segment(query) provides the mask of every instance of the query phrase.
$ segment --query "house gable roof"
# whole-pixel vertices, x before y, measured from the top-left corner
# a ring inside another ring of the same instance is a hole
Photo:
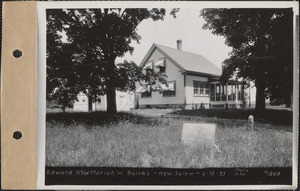
[[[143,67],[143,66],[152,54],[155,49],[157,49],[169,59],[183,71],[181,72],[188,72],[205,74],[215,76],[220,76],[222,72],[222,70],[211,62],[201,55],[196,54],[176,49],[157,44],[153,44],[143,60],[140,66]]]

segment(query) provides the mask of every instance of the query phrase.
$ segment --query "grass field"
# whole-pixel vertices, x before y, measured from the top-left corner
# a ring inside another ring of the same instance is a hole
[[[267,109],[265,111],[261,112],[257,112],[253,109],[217,109],[219,110],[213,109],[202,109],[197,110],[180,110],[172,113],[174,114],[184,116],[195,116],[210,117],[214,117],[228,119],[247,119],[249,115],[253,115],[255,119],[255,121],[265,122],[275,124],[288,125],[292,125],[293,117],[293,112],[290,110]]]
[[[238,119],[226,119],[209,117],[178,115],[174,118],[150,117],[129,113],[121,113],[112,117],[98,111],[93,113],[85,113],[47,114],[46,131],[46,166],[88,166],[99,167],[103,166],[108,167],[151,167],[184,168],[227,167],[283,167],[292,166],[292,135],[287,131],[281,132],[268,123],[256,122],[254,131],[252,131],[246,120]],[[217,123],[216,138],[216,144],[222,152],[218,152],[214,147],[190,146],[186,146],[181,143],[181,139],[182,127],[184,122],[209,122]]]

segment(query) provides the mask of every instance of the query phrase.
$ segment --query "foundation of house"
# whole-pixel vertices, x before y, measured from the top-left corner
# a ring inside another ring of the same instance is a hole
[[[143,105],[139,105],[139,108],[137,109],[185,109],[189,110],[204,109],[237,109],[244,108],[244,105],[240,103],[201,103],[198,103],[194,104],[152,104],[146,105],[148,104]]]

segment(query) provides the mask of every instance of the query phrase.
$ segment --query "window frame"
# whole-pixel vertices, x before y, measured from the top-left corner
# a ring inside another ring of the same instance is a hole
[[[147,71],[148,70],[154,70],[154,60],[148,60],[144,66],[143,69]],[[151,68],[147,68],[149,67],[146,68],[146,66],[149,64],[147,63],[151,63]]]
[[[148,87],[145,91],[141,93],[141,97],[142,99],[147,98],[152,98],[152,90],[151,86],[147,84],[145,84],[149,86]]]
[[[173,91],[171,90],[163,90],[162,93],[162,97],[176,97],[176,81],[175,80],[173,81],[168,81],[168,85],[170,83],[174,83],[174,90]],[[173,92],[175,93],[170,94],[168,93]]]
[[[201,97],[206,96],[204,97],[209,97],[210,95],[209,83],[208,82],[200,81],[193,80],[193,96],[196,97]],[[196,92],[198,93],[196,94],[195,92]],[[194,85],[197,84],[196,86]],[[196,91],[194,90],[198,90]]]
[[[150,90],[148,91],[147,89],[145,92],[141,93],[141,98],[144,98],[142,99],[147,98],[152,98],[152,91]]]
[[[166,73],[166,58],[164,57],[165,58],[160,58],[159,61],[162,60],[163,60],[164,67],[163,65],[163,67],[162,66],[157,67],[158,68],[160,73]],[[161,72],[162,68],[165,70],[163,72],[162,70]],[[154,67],[156,67],[155,65],[154,63]]]

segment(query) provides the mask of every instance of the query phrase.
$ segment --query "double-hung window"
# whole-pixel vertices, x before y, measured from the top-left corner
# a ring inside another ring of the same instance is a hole
[[[142,93],[141,94],[141,98],[151,98],[152,94],[153,93],[149,90],[146,91]]]
[[[169,97],[176,96],[176,82],[174,81],[170,81],[169,83],[168,81],[168,86],[164,85],[162,86],[163,90],[163,97]]]
[[[141,94],[141,98],[151,98],[152,94],[152,92],[150,86],[146,87],[144,86],[140,86],[136,91],[136,93],[140,93]]]
[[[146,74],[148,73],[146,72],[153,70],[154,65],[154,61],[152,60],[150,61],[149,61],[144,65],[143,69],[143,73]]]
[[[194,89],[194,96],[209,96],[209,84],[205,82],[194,81],[193,87]]]
[[[150,61],[149,61],[145,64],[144,69],[147,69],[145,70],[150,69],[152,70],[153,69],[154,61],[152,60]]]

